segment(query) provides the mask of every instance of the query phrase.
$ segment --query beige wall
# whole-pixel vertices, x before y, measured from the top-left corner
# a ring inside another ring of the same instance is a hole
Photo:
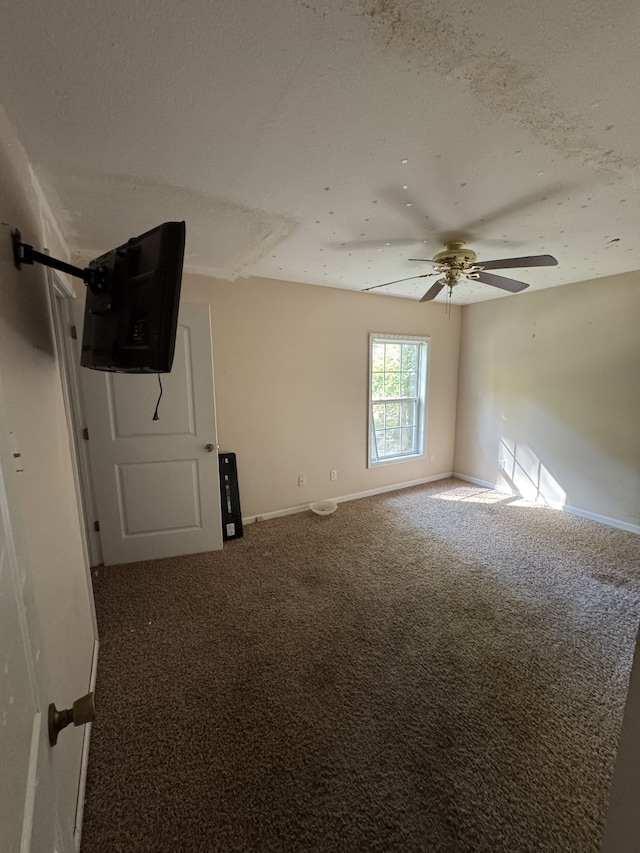
[[[229,282],[194,276],[184,276],[182,300],[211,303],[217,417],[221,450],[237,452],[243,516],[253,516],[309,503],[314,500],[349,495],[452,471],[460,311],[454,308],[449,319],[442,305],[419,304],[413,300],[261,279],[247,279]],[[436,462],[423,459],[367,469],[368,358],[368,332],[431,336],[431,354],[426,453],[436,453]],[[338,481],[329,481],[329,469],[338,469]],[[300,473],[306,474],[306,487],[296,485]]]
[[[636,272],[470,305],[463,309],[455,459],[455,471],[493,484],[516,488],[527,497],[570,507],[632,525],[640,525],[640,273]],[[499,460],[504,459],[505,471],[499,471]]]
[[[36,621],[40,625],[41,646],[35,649],[48,686],[42,709],[44,721],[49,700],[64,708],[88,690],[93,646],[93,630],[63,398],[54,349],[44,270],[36,265],[17,271],[13,262],[10,234],[13,227],[21,229],[23,240],[39,248],[48,247],[53,255],[65,253],[46,210],[46,203],[36,194],[27,158],[5,116],[0,109],[0,376],[9,428],[14,434],[23,473],[6,472],[19,499],[19,506],[11,506],[18,529],[22,528],[26,554],[20,569],[31,579]],[[62,769],[65,784],[60,796],[69,798],[61,812],[73,814],[79,776],[82,729],[65,734],[65,745],[57,748],[54,760]]]

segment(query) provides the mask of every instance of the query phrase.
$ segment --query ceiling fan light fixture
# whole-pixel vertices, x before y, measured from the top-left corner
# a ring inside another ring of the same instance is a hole
[[[457,284],[462,276],[472,281],[477,281],[513,293],[517,293],[529,287],[527,283],[485,272],[486,269],[505,269],[523,267],[555,266],[559,263],[556,258],[550,255],[541,255],[493,260],[482,263],[478,262],[476,252],[465,246],[463,240],[445,242],[445,249],[434,255],[433,259],[423,259],[411,258],[410,261],[431,264],[436,267],[436,271],[365,288],[363,290],[370,290],[406,281],[437,275],[444,276],[433,284],[420,300],[421,302],[433,300],[446,285],[449,289],[448,296],[450,300],[453,287]]]

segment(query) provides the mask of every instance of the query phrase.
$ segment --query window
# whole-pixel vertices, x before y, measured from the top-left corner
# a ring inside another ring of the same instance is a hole
[[[370,334],[370,392],[369,465],[421,456],[424,452],[424,434],[427,382],[428,339],[417,337],[399,337]]]

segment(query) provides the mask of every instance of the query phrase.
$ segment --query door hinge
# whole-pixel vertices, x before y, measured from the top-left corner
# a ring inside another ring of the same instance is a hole
[[[70,335],[72,339],[77,340],[78,336],[77,332],[77,328],[75,325],[71,325],[70,330]]]
[[[82,436],[84,440],[89,440],[89,434],[88,427],[87,429],[86,427],[82,429]]]
[[[98,520],[97,519],[94,523],[94,528],[95,532],[100,532],[100,525]]]

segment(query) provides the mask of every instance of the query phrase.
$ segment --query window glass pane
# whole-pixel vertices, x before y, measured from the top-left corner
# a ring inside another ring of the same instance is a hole
[[[372,370],[375,372],[380,372],[384,371],[384,367],[385,345],[382,343],[376,343],[373,345],[372,358]]]
[[[385,344],[385,371],[399,371],[401,368],[401,344]]]
[[[391,427],[398,427],[400,424],[400,403],[386,403],[386,421],[385,425],[388,430]]]
[[[401,452],[405,453],[415,451],[415,428],[410,427],[408,428],[403,428],[401,432]]]
[[[406,397],[417,397],[417,375],[414,373],[401,373],[401,396]]]
[[[423,359],[427,351],[427,344],[419,341],[388,338],[384,336],[371,344],[371,366],[370,377],[372,426],[370,436],[371,463],[402,458],[423,452],[423,438],[422,427],[426,394],[426,375],[422,373]]]
[[[385,450],[385,456],[394,455],[400,453],[400,446],[401,430],[398,428],[394,429],[390,429],[386,431]]]
[[[372,398],[375,400],[384,398],[384,373],[372,373]]]
[[[418,346],[414,344],[402,344],[402,371],[417,371],[417,360]]]
[[[402,426],[414,426],[416,422],[416,402],[402,402],[401,423]]]
[[[384,397],[395,399],[401,396],[401,390],[400,373],[385,373]]]

